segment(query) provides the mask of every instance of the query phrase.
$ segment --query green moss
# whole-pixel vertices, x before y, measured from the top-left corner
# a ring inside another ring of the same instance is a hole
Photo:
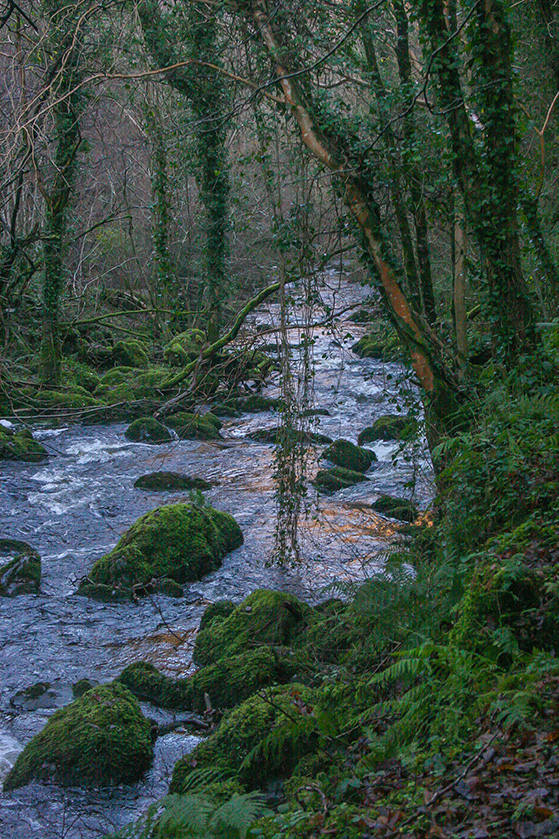
[[[412,522],[416,520],[419,514],[417,507],[410,501],[405,499],[397,498],[387,495],[382,495],[371,505],[373,509],[382,514],[401,521]]]
[[[211,604],[207,607],[202,616],[200,624],[199,631],[206,628],[217,618],[224,618],[229,616],[235,609],[235,604],[229,600],[221,600]]]
[[[96,370],[91,367],[72,358],[65,358],[63,364],[63,383],[73,387],[77,386],[84,389],[89,393],[93,393],[100,382],[100,377]]]
[[[249,788],[253,788],[266,784],[271,778],[287,777],[299,760],[315,748],[317,739],[314,733],[315,721],[310,712],[313,694],[308,687],[294,683],[269,689],[249,698],[224,718],[216,732],[203,742],[190,754],[179,760],[175,766],[171,783],[171,792],[181,792],[190,773],[195,768],[212,767],[232,775]]]
[[[167,472],[162,471],[147,474],[140,477],[134,483],[135,488],[154,491],[171,491],[190,490],[194,489],[201,490],[207,490],[211,488],[212,484],[200,478],[177,473]]]
[[[170,342],[164,347],[164,356],[166,363],[172,366],[183,366],[197,358],[206,340],[205,335],[200,329],[190,329],[172,338]]]
[[[73,694],[76,699],[81,697],[88,691],[95,687],[97,683],[91,682],[88,678],[82,678],[72,685]]]
[[[287,429],[277,428],[271,429],[258,429],[246,435],[247,439],[266,444],[277,444],[281,436],[286,441],[301,442],[308,444],[328,444],[332,443],[332,439],[326,435],[316,432],[309,431],[289,432]]]
[[[165,418],[166,425],[176,431],[180,439],[189,439],[208,440],[221,439],[219,432],[221,425],[220,419],[211,414],[200,415],[184,412],[180,412],[171,416]]]
[[[134,368],[148,368],[149,358],[145,345],[138,341],[131,339],[117,342],[112,349],[111,354],[113,361],[120,366],[128,366]]]
[[[377,323],[371,329],[370,333],[362,337],[352,348],[353,352],[362,358],[372,358],[386,362],[395,361],[402,361],[404,358],[404,354],[395,330],[389,325],[382,323]]]
[[[210,664],[259,644],[287,646],[301,633],[307,624],[314,616],[314,610],[290,594],[266,590],[257,590],[242,601],[228,617],[220,618],[216,616],[209,625],[199,631],[195,641],[194,660],[200,664]]]
[[[161,367],[152,367],[144,372],[128,367],[119,367],[109,371],[104,375],[95,391],[95,395],[110,404],[133,401],[144,398],[152,399],[159,395],[163,396],[162,388],[169,375],[169,370]]]
[[[206,697],[208,697],[213,708],[224,710],[234,707],[262,688],[289,681],[295,673],[296,667],[293,659],[267,648],[244,651],[241,655],[221,659],[216,663],[203,668],[188,678],[174,679],[159,673],[153,665],[143,662],[131,665],[125,669],[119,678],[138,698],[160,706],[203,713],[206,709]]]
[[[154,705],[174,709],[186,710],[191,708],[193,691],[190,679],[173,679],[159,672],[153,664],[146,662],[139,662],[129,665],[120,675],[117,680],[122,683],[140,700],[149,702]]]
[[[355,445],[349,441],[343,439],[335,440],[330,447],[323,452],[322,458],[330,461],[336,465],[355,472],[366,472],[377,458],[373,452]]]
[[[326,493],[333,492],[352,486],[360,482],[369,480],[362,472],[358,472],[341,467],[333,467],[332,469],[324,470],[319,470],[313,482],[316,487],[321,491]]]
[[[34,400],[38,406],[49,408],[64,408],[72,410],[78,410],[90,407],[102,407],[104,403],[97,398],[95,398],[84,388],[74,385],[71,391],[66,391],[42,390],[34,396]]]
[[[4,790],[11,790],[26,784],[35,779],[87,786],[127,783],[137,780],[150,765],[153,754],[150,723],[142,714],[136,699],[123,685],[113,684],[94,688],[66,707],[56,712],[49,720],[44,729],[31,740],[18,757],[4,784]]]
[[[141,417],[132,422],[125,432],[125,436],[130,440],[137,442],[141,442],[157,444],[168,442],[174,439],[166,427],[152,417]]]
[[[359,434],[358,443],[360,446],[366,443],[379,440],[383,441],[400,440],[408,429],[410,429],[414,421],[406,417],[391,415],[380,416],[371,426],[367,427]]]
[[[18,540],[2,539],[0,543],[0,563],[7,558],[8,561],[0,565],[0,596],[15,596],[20,594],[35,593],[40,592],[41,572],[41,562],[39,554],[30,546],[26,543]]]
[[[236,400],[237,406],[240,411],[252,413],[275,410],[278,410],[280,405],[280,400],[276,398],[268,397],[258,394],[254,394],[248,397]]]
[[[242,543],[243,539],[240,529],[232,516],[208,506],[200,506],[193,504],[175,504],[157,508],[141,517],[121,538],[113,550],[96,562],[89,574],[80,584],[79,593],[91,596],[119,598],[145,594],[154,588],[154,581],[161,581],[169,578],[179,584],[198,579],[219,567],[224,556]]]
[[[20,431],[14,432],[0,429],[0,459],[17,460],[29,462],[37,462],[42,460],[48,456],[47,450],[39,443],[33,439],[31,432],[25,429]]]

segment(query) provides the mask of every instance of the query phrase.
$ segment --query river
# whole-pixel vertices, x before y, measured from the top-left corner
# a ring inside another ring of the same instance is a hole
[[[132,661],[149,660],[167,674],[179,677],[192,671],[191,654],[197,627],[206,604],[225,597],[238,601],[258,587],[286,589],[311,602],[329,596],[327,586],[360,581],[380,567],[383,553],[394,539],[395,523],[373,512],[369,505],[381,493],[410,497],[410,480],[415,482],[414,501],[425,508],[432,493],[432,472],[420,446],[408,462],[401,455],[394,464],[397,443],[368,444],[379,458],[368,474],[369,481],[317,500],[311,487],[312,516],[301,524],[301,563],[293,568],[267,564],[273,551],[275,511],[273,472],[274,447],[247,440],[249,432],[276,425],[277,414],[266,412],[225,420],[221,442],[176,441],[156,446],[128,442],[124,423],[36,430],[36,436],[49,449],[49,459],[39,464],[3,462],[0,479],[1,537],[28,541],[43,557],[41,594],[0,599],[0,775],[5,774],[23,745],[46,724],[53,707],[25,710],[10,703],[16,692],[40,681],[53,683],[51,705],[61,705],[70,698],[70,684],[84,678],[107,683]],[[157,595],[135,604],[104,605],[76,595],[77,582],[139,516],[160,504],[185,500],[185,494],[145,492],[132,487],[137,476],[160,469],[195,475],[216,483],[205,495],[210,504],[236,517],[244,535],[244,545],[226,557],[220,570],[187,587],[179,600]],[[93,839],[128,823],[166,790],[175,760],[193,748],[199,738],[184,728],[158,738],[154,764],[141,783],[109,790],[90,791],[37,783],[0,796],[0,839]],[[313,430],[356,442],[359,432],[381,415],[396,412],[396,404],[411,387],[400,365],[358,358],[350,348],[366,329],[342,319],[335,333],[321,326],[314,330],[314,404],[330,413],[316,418]],[[341,310],[365,297],[366,289],[340,282],[336,271],[325,274],[322,295]],[[277,305],[264,306],[251,320],[255,328],[277,322]],[[173,719],[172,715],[144,705],[144,713],[163,723]],[[265,392],[274,395],[278,381],[272,381]],[[295,329],[289,336],[297,345]]]

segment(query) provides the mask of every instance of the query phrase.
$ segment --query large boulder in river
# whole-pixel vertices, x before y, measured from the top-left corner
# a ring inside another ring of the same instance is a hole
[[[153,444],[158,444],[168,442],[173,439],[172,435],[166,427],[152,417],[142,417],[133,421],[125,431],[125,436],[129,439],[135,442],[141,442]]]
[[[224,556],[242,544],[243,538],[240,528],[232,516],[204,504],[184,503],[159,507],[141,517],[121,538],[114,549],[96,562],[88,575],[80,584],[79,593],[98,599],[111,600],[143,595],[159,589],[166,589],[166,580],[179,584],[200,579],[205,575],[219,567]]]
[[[342,489],[347,488],[361,482],[369,480],[363,473],[341,467],[335,467],[325,470],[319,470],[313,482],[320,492],[328,493],[332,493]]]
[[[417,518],[420,512],[412,501],[387,495],[381,495],[371,506],[376,511],[388,517],[407,522],[414,522]]]
[[[152,761],[153,747],[150,721],[144,717],[136,698],[122,684],[115,683],[94,688],[66,707],[55,712],[42,731],[29,742],[18,757],[4,784],[4,790],[11,790],[35,780],[52,780],[65,784],[88,786],[101,786],[133,782],[140,778]]]
[[[165,423],[176,432],[180,439],[212,440],[221,439],[220,430],[222,423],[217,417],[210,413],[199,415],[187,412],[180,412],[165,418]]]
[[[40,589],[41,573],[41,564],[40,557],[36,550],[23,541],[8,539],[0,539],[0,596],[15,596],[21,594],[38,593]]]
[[[377,460],[376,456],[373,452],[354,444],[349,441],[342,439],[338,439],[332,443],[332,445],[323,452],[322,458],[328,460],[338,466],[357,472],[366,472],[370,467],[373,461]]]
[[[358,443],[360,446],[366,443],[377,441],[385,441],[400,440],[405,433],[413,428],[415,421],[405,416],[389,415],[384,415],[375,420],[372,426],[368,426],[359,434]]]
[[[0,427],[0,459],[17,460],[31,462],[36,462],[44,459],[48,456],[48,452],[40,443],[33,439],[32,433],[26,429],[15,431],[12,428]]]
[[[152,491],[174,491],[207,490],[211,488],[212,484],[199,477],[171,472],[159,471],[140,476],[134,483],[135,488]]]

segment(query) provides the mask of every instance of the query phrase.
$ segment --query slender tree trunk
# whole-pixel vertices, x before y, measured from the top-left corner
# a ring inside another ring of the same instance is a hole
[[[454,284],[453,295],[455,328],[458,353],[463,367],[467,362],[468,353],[466,298],[466,282],[465,259],[467,243],[464,228],[464,219],[461,213],[456,213],[454,223],[454,245],[453,250],[454,254],[453,265]]]

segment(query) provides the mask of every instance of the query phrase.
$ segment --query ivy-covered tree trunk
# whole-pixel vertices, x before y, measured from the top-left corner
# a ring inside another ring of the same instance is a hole
[[[439,99],[449,127],[455,177],[464,199],[465,213],[481,250],[487,289],[486,305],[491,325],[494,352],[511,367],[521,353],[533,348],[536,338],[533,313],[521,266],[519,230],[517,212],[518,197],[517,166],[518,138],[512,80],[512,46],[510,29],[502,0],[483,0],[476,4],[470,25],[470,39],[476,70],[475,78],[482,124],[481,151],[476,147],[462,89],[455,35],[449,28],[444,0],[422,0],[419,7],[420,18],[432,52],[431,66],[437,77]]]
[[[43,190],[46,206],[45,222],[43,236],[43,250],[44,268],[42,292],[42,308],[41,378],[47,384],[57,384],[60,378],[61,362],[61,352],[59,330],[59,319],[60,301],[64,283],[63,279],[65,234],[67,230],[67,211],[74,186],[76,158],[81,141],[79,119],[83,106],[83,92],[73,91],[79,79],[79,45],[81,38],[79,33],[73,32],[63,47],[59,47],[65,54],[59,74],[59,83],[53,91],[55,102],[53,107],[55,144],[52,181]]]
[[[226,127],[222,109],[224,101],[224,80],[215,69],[207,65],[216,62],[216,20],[203,3],[193,2],[186,7],[187,14],[180,29],[182,36],[182,46],[194,65],[171,70],[165,75],[169,84],[188,99],[195,117],[194,125],[197,163],[197,177],[201,199],[205,213],[205,237],[203,265],[205,299],[208,309],[207,337],[210,343],[218,339],[223,317],[223,303],[227,296],[228,282],[229,232],[229,177],[226,144]],[[172,29],[156,4],[150,0],[145,0],[138,9],[147,46],[156,64],[162,68],[178,63],[177,52],[178,40],[171,40]]]

